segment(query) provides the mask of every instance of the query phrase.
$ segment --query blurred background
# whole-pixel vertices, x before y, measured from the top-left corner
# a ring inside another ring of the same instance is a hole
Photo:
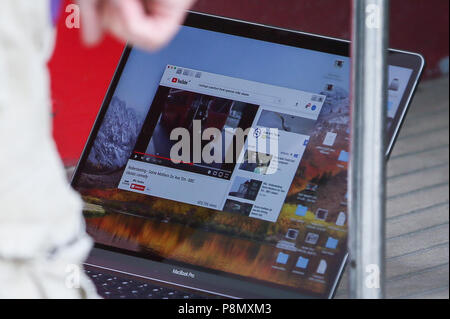
[[[56,51],[50,65],[55,116],[54,133],[62,158],[67,165],[74,165],[79,157],[91,127],[113,74],[124,45],[110,38],[105,38],[101,46],[91,49],[84,48],[81,44],[79,30],[66,28],[65,23],[67,12],[59,22]],[[280,0],[275,2],[270,0],[199,0],[193,10],[239,19],[313,33],[346,39],[350,39],[351,29],[350,20],[351,0]],[[449,39],[448,16],[449,0],[391,0],[391,47],[422,53],[428,62],[424,75],[425,79],[435,78],[448,73]],[[72,1],[66,0],[66,5]]]
[[[387,298],[449,298],[449,90],[448,76],[449,68],[449,0],[391,0],[391,10],[390,47],[421,53],[425,58],[427,63],[422,80],[388,164],[386,239],[387,247]],[[60,19],[55,53],[49,64],[52,81],[54,134],[60,154],[67,167],[74,166],[77,162],[113,75],[124,45],[107,36],[99,47],[88,49],[81,45],[79,30],[66,28],[65,22],[68,12]],[[198,0],[194,10],[244,20],[345,39],[350,39],[351,0],[238,0]],[[346,273],[337,292],[337,298],[347,298]],[[70,0],[66,0],[65,5],[71,4]]]

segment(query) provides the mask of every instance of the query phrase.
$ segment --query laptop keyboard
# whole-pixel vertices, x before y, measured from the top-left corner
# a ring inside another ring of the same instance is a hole
[[[160,286],[146,282],[135,280],[133,280],[115,275],[107,274],[90,267],[85,267],[86,274],[91,278],[95,285],[100,296],[106,299],[204,299],[207,297],[169,288]]]

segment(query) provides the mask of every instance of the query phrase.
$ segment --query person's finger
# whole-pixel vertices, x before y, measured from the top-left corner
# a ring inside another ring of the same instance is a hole
[[[109,32],[119,39],[125,42],[130,41],[128,31],[127,33],[127,28],[125,25],[125,20],[121,12],[121,8],[117,5],[115,0],[110,0],[110,2],[107,2],[104,6],[101,13],[101,19],[102,27]]]
[[[120,9],[121,20],[122,26],[112,25],[111,27],[117,31],[120,35],[125,37],[132,43],[142,48],[153,50],[162,46],[168,42],[178,29],[185,15],[187,8],[192,4],[193,0],[148,0],[145,8],[144,1],[140,0],[117,0],[116,4]],[[112,21],[113,25],[119,21]]]
[[[103,28],[101,23],[100,12],[103,0],[78,0],[80,8],[82,22],[82,26],[81,30],[83,39],[86,45],[91,46],[97,44],[101,40],[103,33]]]

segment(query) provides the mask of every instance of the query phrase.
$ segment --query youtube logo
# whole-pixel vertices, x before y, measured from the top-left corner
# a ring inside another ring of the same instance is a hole
[[[176,77],[172,78],[171,82],[174,83],[185,85],[189,84],[188,83],[188,81],[182,79],[176,78],[174,78]]]

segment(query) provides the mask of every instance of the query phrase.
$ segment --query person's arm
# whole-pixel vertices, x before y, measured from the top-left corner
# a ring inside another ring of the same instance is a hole
[[[150,50],[154,50],[159,48],[166,44],[174,35],[185,17],[187,9],[193,4],[194,0],[79,0],[82,17],[82,33],[86,44],[93,45],[100,41],[104,32],[109,32],[124,41],[127,41],[139,47]]]
[[[64,169],[52,137],[50,87],[47,64],[53,45],[54,33],[49,1],[13,0],[0,0],[0,220],[0,298],[83,298],[96,297],[95,289],[80,267],[91,249],[92,241],[86,233],[82,213],[82,202],[79,195],[71,189],[65,177]],[[88,44],[94,44],[100,40],[103,32],[110,32],[123,40],[148,49],[156,49],[167,43],[175,33],[191,0],[80,0],[84,22],[83,35]]]
[[[0,0],[0,204],[0,298],[75,298],[96,296],[95,290],[81,270],[80,264],[87,257],[92,241],[86,233],[83,219],[81,215],[82,205],[79,195],[72,190],[66,179],[63,166],[52,138],[51,101],[49,91],[50,86],[47,65],[53,46],[54,33],[48,1],[10,0]],[[66,271],[71,264],[79,275],[72,284],[65,281],[69,275]]]

